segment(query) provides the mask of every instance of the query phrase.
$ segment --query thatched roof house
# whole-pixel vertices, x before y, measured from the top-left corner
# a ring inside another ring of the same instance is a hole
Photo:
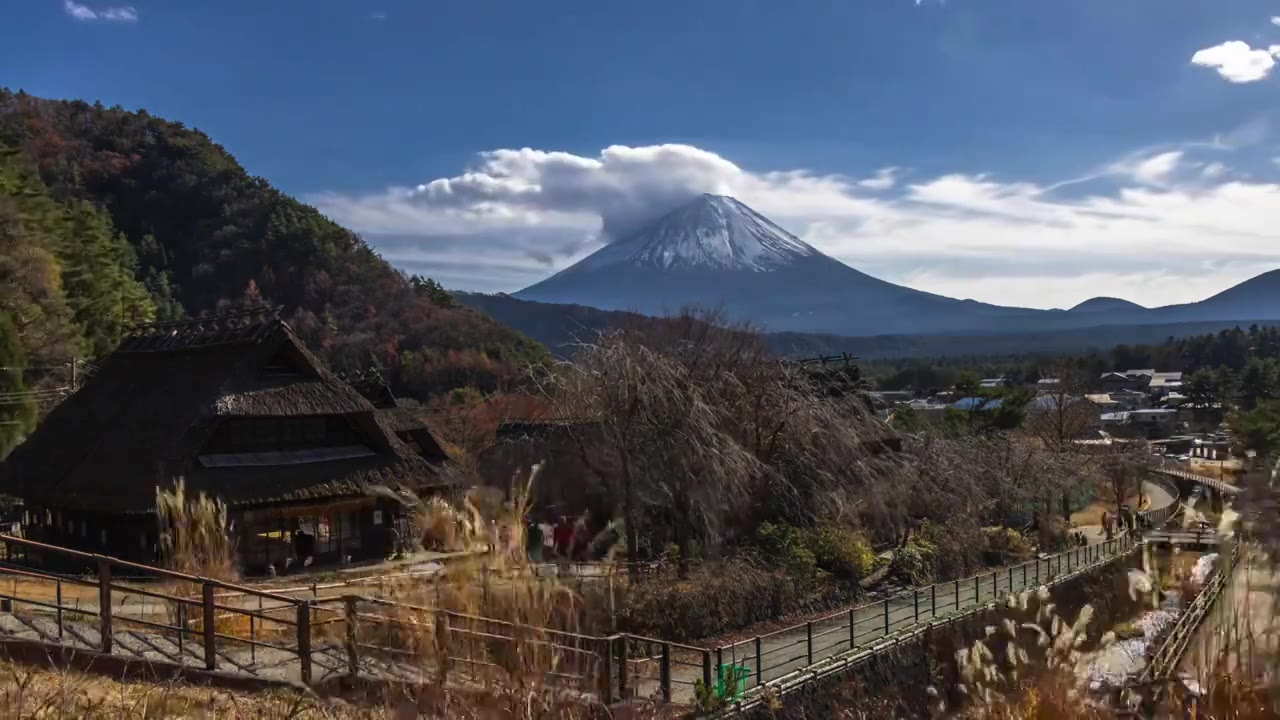
[[[440,484],[436,470],[382,421],[370,400],[324,367],[274,311],[256,309],[173,323],[146,325],[132,332],[85,385],[56,408],[0,468],[0,492],[24,499],[29,536],[147,559],[155,552],[155,524],[137,521],[155,511],[156,490],[184,477],[188,493],[198,491],[224,499],[238,523],[239,541],[248,565],[265,565],[286,559],[292,532],[313,535],[314,555],[377,554],[379,530],[385,535],[395,512],[368,493],[372,485],[421,491]],[[132,536],[123,544],[113,537],[119,533]]]

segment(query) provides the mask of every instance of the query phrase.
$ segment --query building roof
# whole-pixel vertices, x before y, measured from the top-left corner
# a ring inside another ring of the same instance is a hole
[[[1153,388],[1170,388],[1181,387],[1183,374],[1180,372],[1168,372],[1166,373],[1157,373],[1152,379],[1150,385]]]
[[[370,484],[417,487],[434,485],[439,474],[376,419],[372,403],[324,367],[272,310],[254,309],[174,323],[153,324],[135,328],[85,385],[59,405],[0,467],[0,492],[53,506],[116,512],[148,512],[154,508],[156,487],[183,476],[190,491],[203,491],[240,506],[363,494]],[[230,466],[201,462],[199,453],[216,428],[229,418],[279,418],[302,416],[343,416],[368,446],[363,454],[268,453]]]
[[[1105,422],[1111,422],[1126,423],[1130,418],[1130,412],[1128,411],[1121,412],[1105,413],[1101,415],[1101,420]]]
[[[1154,378],[1156,372],[1154,368],[1147,369],[1133,369],[1125,371],[1124,375],[1131,378],[1135,378],[1143,376]]]
[[[943,403],[937,403],[922,399],[916,399],[906,403],[907,406],[914,410],[944,410],[951,406]]]
[[[1128,381],[1132,379],[1124,373],[1116,372],[1105,372],[1099,378],[1103,381]]]
[[[449,458],[448,453],[427,420],[425,411],[421,407],[396,398],[378,368],[371,367],[362,371],[337,375],[340,379],[353,387],[373,405],[378,423],[387,431],[405,440],[411,440],[418,445],[418,454],[430,462],[440,462]]]
[[[998,398],[994,399],[990,399],[978,397],[966,397],[952,403],[950,407],[958,410],[969,411],[974,410],[991,411],[999,408],[1003,405],[1003,400]]]
[[[373,404],[375,408],[393,408],[397,406],[397,401],[380,371],[375,366],[362,371],[337,374],[338,378],[353,388]]]
[[[1098,405],[1115,405],[1119,403],[1112,399],[1111,395],[1107,393],[1098,393],[1094,394],[1089,394],[1085,395],[1085,399]]]

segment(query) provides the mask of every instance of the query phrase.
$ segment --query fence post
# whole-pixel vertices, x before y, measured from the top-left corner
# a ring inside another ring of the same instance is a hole
[[[960,585],[959,580],[955,580],[955,611],[958,613],[960,609]]]
[[[1027,563],[1022,563],[1022,575],[1023,589],[1025,590],[1027,586],[1028,577],[1027,570]]]
[[[351,678],[356,678],[359,673],[358,634],[358,617],[357,598],[351,595],[344,597],[344,602],[346,625],[346,650],[348,658],[348,672]]]
[[[1013,578],[1014,574],[1012,566],[1008,567],[1008,590],[1010,595],[1014,594],[1013,585]]]
[[[936,583],[930,586],[931,594],[931,620],[936,619],[937,615],[936,586]]]
[[[814,664],[813,649],[813,624],[811,620],[806,623],[806,635],[807,657],[807,664],[810,665]]]
[[[63,640],[64,630],[62,604],[63,602],[61,578],[58,578],[56,586],[57,622],[59,640]]]
[[[993,601],[998,597],[998,576],[997,572],[993,571],[992,575]]]
[[[178,600],[177,605],[178,643],[178,653],[180,660],[180,664],[185,665],[186,661],[185,650],[184,646],[187,629],[186,617],[186,603],[182,600]]]
[[[111,568],[108,560],[100,560],[98,564],[99,608],[100,632],[102,652],[109,655],[112,651],[112,614],[111,591]]]
[[[980,603],[980,580],[979,576],[974,576],[975,598],[975,607]]]
[[[890,633],[890,599],[886,598],[883,603],[884,621],[884,635],[887,637]]]
[[[618,672],[619,680],[618,684],[619,690],[619,700],[626,700],[628,696],[627,681],[628,670],[629,646],[627,636],[622,636],[619,650],[619,665]]]
[[[603,650],[601,657],[603,664],[603,671],[600,680],[600,693],[606,705],[613,702],[612,690],[613,674],[612,668],[613,662],[613,638],[602,638]]]
[[[207,670],[215,670],[217,663],[216,650],[216,626],[214,588],[213,584],[205,583],[202,587],[202,627],[205,663]]]
[[[297,644],[300,661],[301,682],[308,685],[311,683],[312,675],[311,629],[310,601],[301,601],[297,607]]]
[[[913,592],[914,610],[914,623],[918,624],[920,620],[920,593],[918,589]]]
[[[703,683],[709,690],[711,687],[712,677],[711,664],[711,652],[708,650],[704,650],[702,659],[703,669]]]
[[[660,672],[660,681],[662,698],[665,703],[670,703],[672,695],[671,688],[670,643],[664,642],[661,649]]]
[[[758,636],[754,638],[754,642],[757,686],[761,685],[763,681],[762,676],[762,643],[761,638]]]
[[[856,623],[855,610],[852,607],[848,612],[850,649],[852,650],[856,645]]]
[[[1039,569],[1040,565],[1040,561],[1038,557],[1035,561],[1035,584],[1038,585],[1040,584],[1040,571]]]

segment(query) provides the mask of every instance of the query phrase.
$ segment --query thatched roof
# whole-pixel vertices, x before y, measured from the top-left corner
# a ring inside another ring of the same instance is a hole
[[[377,408],[393,408],[397,406],[397,402],[387,383],[378,369],[373,366],[363,371],[339,374],[339,378],[352,387],[373,404]]]
[[[429,462],[441,462],[449,458],[444,446],[429,425],[423,408],[407,401],[397,400],[380,372],[372,367],[360,372],[340,374],[340,378],[358,392],[373,405],[378,423],[387,431],[408,442],[416,443],[420,455]]]
[[[145,512],[154,509],[155,488],[184,476],[189,490],[208,491],[235,506],[361,495],[370,484],[415,488],[437,484],[437,473],[376,417],[373,404],[323,366],[274,312],[254,310],[177,323],[148,325],[133,331],[82,388],[57,407],[0,467],[0,492],[21,497],[29,503],[115,512]],[[368,445],[363,457],[313,458],[211,467],[197,456],[215,429],[227,419],[341,415]]]

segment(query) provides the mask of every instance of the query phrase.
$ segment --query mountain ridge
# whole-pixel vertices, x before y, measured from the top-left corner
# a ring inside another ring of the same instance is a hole
[[[1159,324],[1104,324],[1077,328],[965,334],[948,333],[907,335],[845,336],[815,333],[781,332],[762,332],[766,343],[779,355],[792,357],[848,353],[870,360],[917,357],[987,356],[1034,353],[1053,354],[1093,351],[1123,344],[1163,342],[1170,337],[1185,337],[1252,325],[1280,325],[1277,319],[1244,319],[1237,321],[1202,321]],[[598,333],[618,329],[644,329],[651,323],[663,323],[664,319],[623,311],[602,310],[583,305],[558,305],[518,299],[508,294],[454,292],[457,301],[475,308],[531,337],[562,357],[571,357],[579,344],[592,342]]]
[[[1120,298],[1103,296],[1099,296],[1084,301],[1070,308],[1067,312],[1089,312],[1120,311],[1124,312],[1149,309],[1136,303]]]

